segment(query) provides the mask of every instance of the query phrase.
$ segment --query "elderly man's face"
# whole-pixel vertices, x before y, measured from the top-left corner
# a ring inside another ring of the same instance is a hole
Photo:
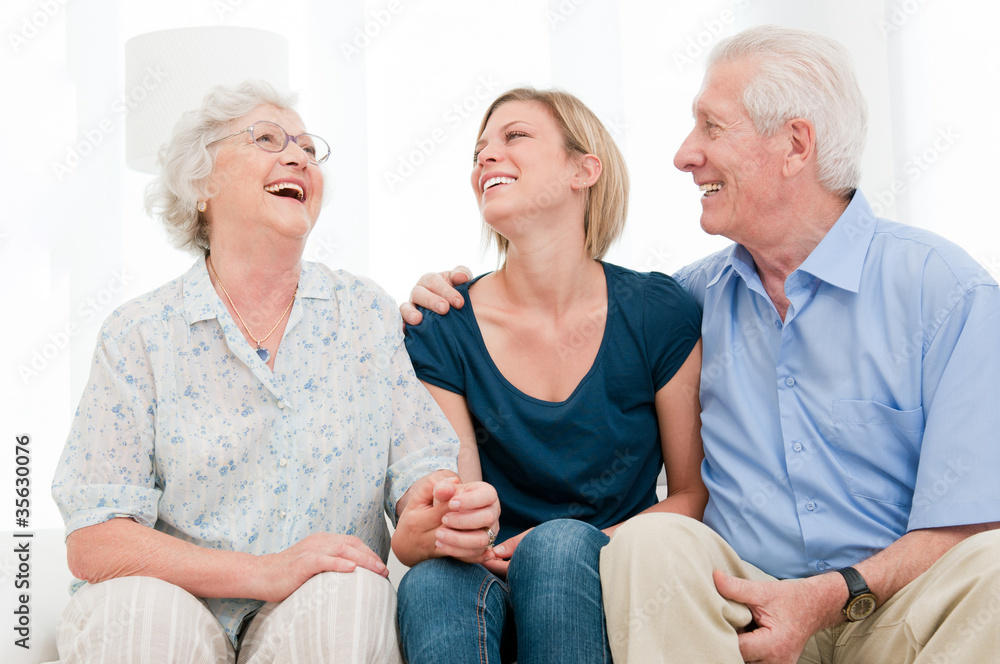
[[[778,141],[758,135],[742,104],[741,96],[746,82],[753,73],[753,63],[747,61],[719,62],[707,72],[702,87],[693,105],[695,126],[675,155],[674,164],[680,170],[692,173],[695,182],[703,192],[701,225],[706,232],[725,236],[737,242],[751,244],[767,231],[766,223],[773,206],[780,201],[782,156]]]

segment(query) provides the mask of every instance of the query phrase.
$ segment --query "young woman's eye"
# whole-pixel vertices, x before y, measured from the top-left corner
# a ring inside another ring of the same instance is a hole
[[[528,136],[525,132],[513,130],[506,133],[505,136],[506,140],[509,141],[514,138]]]
[[[473,156],[473,164],[474,166],[478,164],[478,159],[480,152],[479,150],[475,150]]]

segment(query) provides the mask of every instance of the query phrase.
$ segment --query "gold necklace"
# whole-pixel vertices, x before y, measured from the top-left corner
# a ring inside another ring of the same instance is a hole
[[[269,359],[270,355],[268,350],[260,345],[268,339],[283,319],[290,309],[297,293],[297,286],[288,305],[269,332],[262,338],[258,340],[250,331],[248,327],[232,300],[226,288],[215,270],[210,257],[206,257],[206,261],[209,267],[216,279],[246,332],[256,344],[255,351],[262,361],[266,363]]]

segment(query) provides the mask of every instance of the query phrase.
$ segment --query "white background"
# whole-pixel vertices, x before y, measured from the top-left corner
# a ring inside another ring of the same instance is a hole
[[[49,496],[49,484],[89,367],[99,324],[117,305],[182,273],[194,259],[170,247],[160,226],[141,212],[142,191],[150,177],[124,167],[124,118],[118,111],[124,91],[124,42],[139,33],[168,28],[215,25],[269,28],[290,40],[292,88],[300,93],[299,109],[310,131],[327,137],[335,152],[324,170],[335,187],[311,240],[306,256],[371,277],[402,299],[419,274],[465,262],[478,272],[494,267],[494,258],[481,252],[479,220],[468,180],[474,134],[482,112],[495,95],[514,85],[557,86],[579,95],[609,126],[625,153],[632,177],[631,215],[625,236],[608,258],[632,268],[670,272],[726,243],[700,231],[698,194],[689,176],[673,169],[672,156],[691,125],[690,102],[700,86],[704,54],[719,38],[756,23],[775,22],[818,30],[849,46],[871,111],[862,189],[884,215],[933,230],[958,242],[996,274],[1000,265],[1000,237],[993,197],[1000,141],[996,110],[1000,51],[994,31],[1000,17],[1000,4],[969,0],[722,1],[534,0],[379,0],[349,2],[236,0],[149,2],[116,0],[4,0],[0,29],[0,73],[4,95],[0,110],[0,181],[5,189],[0,215],[0,431],[0,530],[13,529],[14,436],[31,435],[32,528],[55,527],[62,522]],[[64,167],[73,152],[87,152],[68,173]],[[103,125],[98,145],[87,138]],[[387,182],[387,172],[401,176],[402,182]]]

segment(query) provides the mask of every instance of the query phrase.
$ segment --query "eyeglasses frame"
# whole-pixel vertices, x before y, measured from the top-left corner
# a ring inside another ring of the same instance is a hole
[[[244,129],[224,137],[217,139],[206,144],[206,148],[220,142],[239,135],[245,133],[249,132],[253,140],[252,144],[262,151],[277,154],[284,151],[290,141],[298,145],[298,139],[304,136],[310,136],[322,140],[327,146],[328,150],[326,155],[321,159],[317,161],[310,158],[309,162],[316,165],[323,164],[330,156],[332,152],[329,148],[329,143],[320,136],[306,132],[295,136],[292,135],[280,125],[272,121],[266,120],[259,120]],[[265,122],[275,126],[282,130],[286,137],[284,144],[277,150],[268,150],[257,144],[253,131],[253,127],[258,124]]]

